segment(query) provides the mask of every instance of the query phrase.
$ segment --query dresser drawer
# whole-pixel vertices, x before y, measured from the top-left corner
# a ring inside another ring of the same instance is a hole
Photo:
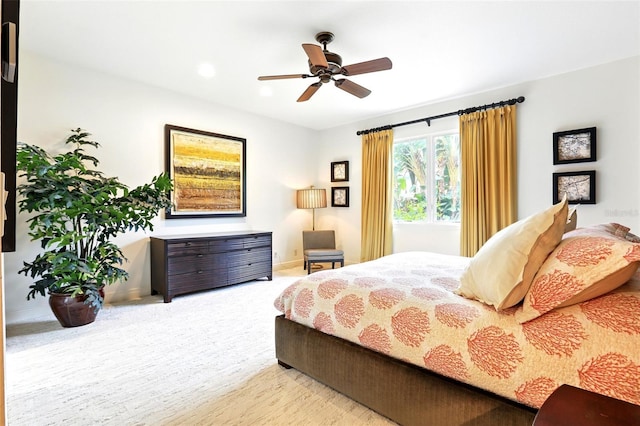
[[[208,248],[211,253],[215,253],[226,252],[231,250],[235,250],[244,248],[243,239],[241,238],[235,238],[233,239],[225,239],[213,240],[208,243]]]
[[[168,258],[167,263],[167,271],[168,275],[175,275],[190,272],[208,271],[217,269],[226,268],[227,264],[226,254],[218,254],[204,255],[200,254],[193,256],[176,256]]]
[[[230,268],[228,271],[228,279],[230,283],[243,282],[258,278],[266,277],[270,277],[272,273],[272,264],[270,260],[266,261],[254,263],[236,268]]]
[[[209,251],[209,243],[206,241],[189,241],[185,242],[172,242],[167,244],[167,257],[194,254],[207,254]]]
[[[259,248],[240,250],[228,253],[227,256],[227,264],[230,268],[253,263],[261,261],[270,260],[271,258],[271,247],[259,247]]]
[[[271,246],[272,239],[270,235],[255,235],[257,236],[248,237],[243,239],[243,244],[244,248],[251,248],[265,246]]]
[[[171,279],[171,291],[177,294],[191,291],[195,291],[213,288],[228,285],[228,273],[226,269],[221,270],[207,272],[201,271],[182,274],[173,276]]]

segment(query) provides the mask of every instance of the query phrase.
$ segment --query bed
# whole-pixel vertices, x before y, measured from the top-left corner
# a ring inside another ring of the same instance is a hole
[[[640,405],[640,272],[640,244],[631,240],[629,229],[616,224],[582,228],[562,235],[539,264],[523,299],[513,306],[498,310],[484,302],[461,296],[461,279],[470,268],[473,259],[425,252],[398,253],[369,262],[314,273],[299,280],[283,291],[273,304],[283,313],[275,318],[276,356],[282,366],[299,370],[398,423],[405,425],[531,425],[538,409],[553,391],[564,383]],[[557,276],[568,277],[560,291],[549,290]],[[567,253],[581,264],[566,270]],[[602,274],[596,273],[589,253],[594,254]],[[577,284],[571,272],[585,279]],[[601,267],[605,261],[616,267]]]

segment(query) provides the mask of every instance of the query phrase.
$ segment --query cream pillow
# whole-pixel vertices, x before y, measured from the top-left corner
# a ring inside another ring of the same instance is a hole
[[[536,273],[549,254],[560,242],[567,222],[568,208],[566,198],[559,203],[506,227],[494,235],[485,243],[471,260],[461,277],[461,284],[456,293],[464,297],[481,301],[500,310],[514,306],[522,300],[527,292]]]

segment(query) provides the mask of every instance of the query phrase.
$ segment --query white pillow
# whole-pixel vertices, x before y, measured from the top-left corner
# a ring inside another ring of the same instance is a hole
[[[561,241],[567,220],[568,210],[567,201],[565,197],[561,202],[543,211],[512,224],[496,233],[485,243],[471,260],[461,277],[461,284],[456,293],[464,297],[481,301],[500,310],[511,307],[522,301],[528,290],[536,273],[547,257]]]

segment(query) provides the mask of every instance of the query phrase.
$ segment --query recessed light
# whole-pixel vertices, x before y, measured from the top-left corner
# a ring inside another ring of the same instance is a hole
[[[214,66],[208,63],[202,63],[198,68],[198,74],[203,77],[206,78],[211,78],[215,76],[216,72]]]
[[[264,86],[260,88],[260,95],[264,97],[269,97],[273,95],[273,91],[271,87],[265,86]]]

